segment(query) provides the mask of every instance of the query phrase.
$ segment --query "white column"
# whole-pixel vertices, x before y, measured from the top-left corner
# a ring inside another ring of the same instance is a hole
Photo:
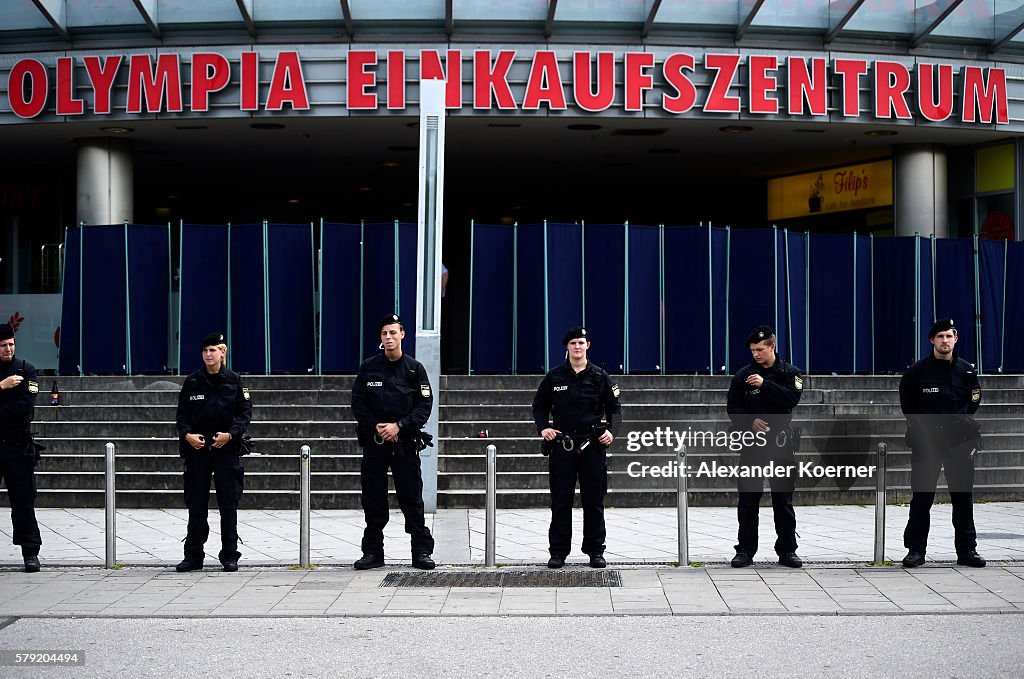
[[[911,236],[918,232],[923,238],[933,235],[937,238],[948,238],[948,198],[947,157],[945,147],[937,144],[910,144],[895,146],[893,151],[895,236]]]
[[[438,458],[442,444],[438,435],[438,417],[441,386],[440,333],[440,301],[441,247],[443,232],[444,153],[445,147],[445,82],[441,80],[420,80],[420,135],[418,217],[416,344],[417,358],[424,366],[434,387],[433,409],[424,429],[434,437],[434,447],[425,449],[420,456],[423,482],[423,500],[426,512],[437,512],[437,480]]]
[[[133,166],[131,141],[125,139],[105,138],[78,139],[76,221],[91,224],[107,225],[133,221]]]

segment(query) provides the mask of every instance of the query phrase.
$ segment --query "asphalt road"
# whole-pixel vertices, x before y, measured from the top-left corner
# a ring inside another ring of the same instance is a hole
[[[267,677],[395,677],[500,676],[539,677],[571,675],[605,677],[866,677],[870,676],[993,677],[1019,676],[1024,658],[1024,614],[983,615],[607,617],[325,618],[235,618],[201,619],[19,618],[0,621],[0,661],[10,661],[11,651],[85,650],[83,666],[27,667],[0,666],[0,677]]]

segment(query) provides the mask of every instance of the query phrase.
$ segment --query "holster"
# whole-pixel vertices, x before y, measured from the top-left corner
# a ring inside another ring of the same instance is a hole
[[[26,429],[25,433],[26,443],[23,453],[29,459],[33,467],[41,460],[41,451],[47,449],[43,445],[36,442],[34,438],[34,433]]]

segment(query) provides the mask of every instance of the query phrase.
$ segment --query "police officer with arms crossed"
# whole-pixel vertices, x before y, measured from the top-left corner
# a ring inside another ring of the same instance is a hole
[[[799,402],[803,388],[803,378],[799,368],[780,359],[776,352],[776,340],[773,329],[766,325],[756,326],[747,339],[753,361],[738,371],[732,379],[728,395],[727,408],[734,430],[763,435],[765,445],[753,444],[742,449],[740,463],[745,466],[763,466],[770,463],[789,466],[789,477],[769,477],[776,535],[775,549],[781,565],[794,568],[802,567],[802,562],[796,554],[796,518],[793,506],[795,431],[791,424],[792,410]],[[738,506],[738,542],[731,565],[738,568],[751,565],[758,546],[759,503],[763,493],[763,478],[739,478]]]
[[[428,377],[423,365],[402,351],[402,341],[405,335],[404,326],[398,314],[390,314],[379,322],[377,328],[383,352],[363,361],[355,380],[352,393],[352,412],[358,423],[357,433],[363,452],[361,462],[361,499],[366,525],[362,542],[363,556],[354,563],[354,569],[363,570],[384,566],[384,528],[389,520],[387,471],[391,469],[398,503],[405,518],[405,530],[411,537],[412,566],[426,570],[434,569],[435,564],[431,557],[435,542],[425,523],[420,460],[418,453],[429,436],[420,431],[430,416],[433,398]]]
[[[586,355],[591,344],[585,327],[577,326],[568,330],[561,341],[569,353],[566,362],[550,371],[541,382],[532,404],[536,428],[545,442],[543,449],[549,458],[549,479],[551,498],[551,521],[549,531],[549,568],[562,568],[571,549],[572,513],[576,482],[578,477],[584,518],[582,551],[590,556],[590,567],[603,568],[607,565],[604,556],[606,534],[603,502],[607,489],[606,451],[614,439],[614,417],[620,414],[619,388],[602,368],[589,362]]]
[[[973,516],[973,490],[974,456],[980,445],[980,427],[973,417],[981,402],[981,390],[974,366],[958,356],[955,350],[957,332],[952,319],[947,318],[935,321],[928,334],[933,348],[929,355],[911,366],[902,377],[900,384],[901,408],[907,420],[907,441],[912,450],[911,467],[912,497],[904,539],[908,553],[903,560],[904,567],[911,568],[924,564],[925,559],[930,513],[940,470],[944,467],[952,505],[952,521],[955,533],[954,541],[959,565],[983,568],[987,563],[976,551],[976,533]]]
[[[40,571],[39,554],[41,538],[34,511],[36,489],[33,469],[36,462],[36,451],[31,445],[29,433],[38,387],[36,368],[23,360],[15,360],[14,330],[10,324],[1,324],[0,329],[0,476],[7,487],[13,526],[13,544],[21,546],[25,571],[31,573]]]
[[[222,333],[214,332],[205,337],[201,348],[204,367],[187,377],[180,392],[177,410],[177,427],[179,435],[179,453],[184,459],[184,493],[189,515],[187,534],[184,546],[184,559],[176,567],[176,571],[183,572],[203,569],[204,545],[209,535],[208,502],[211,474],[213,477],[220,520],[222,547],[218,555],[225,571],[237,571],[240,554],[237,549],[237,509],[243,490],[243,471],[239,457],[241,439],[251,421],[252,406],[248,389],[243,384],[240,376],[226,367],[227,347]]]

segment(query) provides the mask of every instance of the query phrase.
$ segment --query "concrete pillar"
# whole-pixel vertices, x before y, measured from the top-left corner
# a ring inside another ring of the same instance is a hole
[[[894,196],[895,236],[911,236],[918,232],[923,238],[933,235],[937,238],[948,238],[948,204],[947,157],[945,147],[938,144],[910,144],[895,146],[893,154],[894,172]]]
[[[78,140],[77,173],[77,222],[105,225],[133,221],[133,171],[132,146],[130,140],[111,138],[88,138]]]

